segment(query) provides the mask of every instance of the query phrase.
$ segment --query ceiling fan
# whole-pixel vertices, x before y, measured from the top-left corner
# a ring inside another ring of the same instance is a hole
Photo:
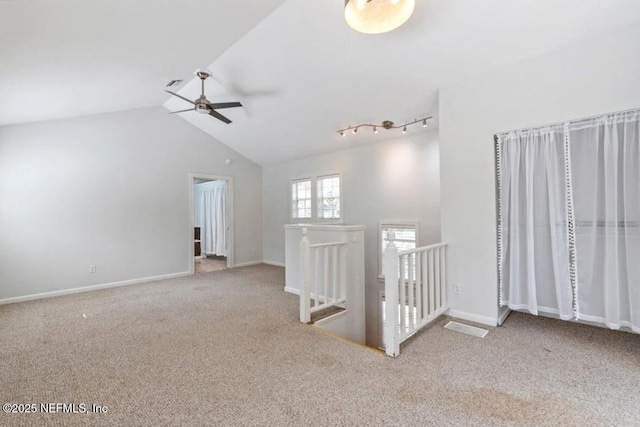
[[[239,102],[212,103],[208,101],[204,93],[204,81],[211,76],[210,72],[206,70],[197,70],[195,73],[197,77],[201,79],[201,96],[194,101],[188,99],[176,93],[166,90],[165,91],[170,94],[182,99],[194,105],[194,108],[171,112],[170,114],[180,113],[190,111],[196,111],[202,114],[208,114],[227,124],[233,123],[232,121],[223,115],[217,112],[218,109],[241,107],[243,105]]]

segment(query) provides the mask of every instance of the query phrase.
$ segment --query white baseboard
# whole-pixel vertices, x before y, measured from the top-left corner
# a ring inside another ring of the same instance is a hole
[[[489,326],[497,326],[497,319],[489,317],[481,316],[470,313],[464,312],[457,310],[449,309],[445,314],[451,317],[472,322]]]
[[[246,267],[261,264],[264,262],[261,260],[257,260],[259,261],[251,261],[242,263],[238,263],[232,268]]]
[[[0,299],[0,305],[29,301],[79,293],[88,292],[98,290],[131,285],[154,281],[163,280],[187,276],[191,275],[191,273],[187,271],[183,272],[173,273],[168,274],[128,280],[81,287],[28,295],[10,298]]]
[[[283,262],[271,261],[267,260],[263,260],[263,262],[264,264],[276,266],[281,267],[285,267],[285,265]]]
[[[284,291],[290,293],[297,295],[300,295],[300,290],[295,288],[287,287],[285,285]]]
[[[505,307],[500,307],[499,310],[498,325],[502,325],[509,315],[510,315],[511,311],[509,308]]]

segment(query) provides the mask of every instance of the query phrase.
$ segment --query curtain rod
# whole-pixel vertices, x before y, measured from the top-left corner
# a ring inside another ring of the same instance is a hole
[[[506,134],[513,132],[531,131],[533,130],[558,126],[562,126],[566,123],[575,123],[588,120],[594,119],[599,117],[612,115],[619,114],[624,114],[632,112],[640,112],[640,107],[636,107],[634,108],[607,113],[594,115],[576,119],[567,120],[550,124],[536,126],[505,131],[499,132],[494,133],[494,137],[495,136]]]

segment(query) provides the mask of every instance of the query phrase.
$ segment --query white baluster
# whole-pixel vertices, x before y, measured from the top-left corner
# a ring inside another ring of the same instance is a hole
[[[432,259],[433,257],[433,282],[435,286],[436,290],[435,303],[435,310],[440,310],[441,305],[440,300],[440,275],[438,272],[440,265],[439,266],[440,260],[438,259],[436,263],[436,251],[432,249],[431,254]]]
[[[320,251],[318,248],[314,248],[315,255],[314,260],[315,258],[314,265],[314,289],[315,295],[314,304],[314,308],[319,305],[319,295],[318,288],[320,277],[320,261],[319,259]]]
[[[329,271],[329,247],[324,247],[323,254],[324,267],[323,284],[323,304],[328,304],[328,282],[330,278]]]
[[[445,307],[448,305],[446,276],[447,270],[447,248],[448,247],[444,246],[440,249],[442,250],[441,259],[441,276],[442,302],[442,306]]]
[[[400,320],[400,336],[406,333],[406,273],[406,269],[407,255],[399,256],[400,268],[399,280],[400,286]]]
[[[417,323],[421,323],[423,319],[422,306],[422,270],[422,262],[421,251],[415,254],[416,273],[415,277],[416,283],[416,295],[415,297],[416,303]]]
[[[385,323],[385,346],[386,354],[393,357],[399,355],[400,349],[398,322],[398,287],[399,283],[398,274],[398,250],[394,243],[395,237],[395,233],[390,231],[387,236],[389,242],[384,254],[385,299],[386,320]]]
[[[441,297],[440,268],[439,248],[433,251],[434,261],[434,281],[436,286],[435,291],[436,289],[436,298],[435,296],[436,309],[438,311],[442,308]]]
[[[300,288],[300,321],[303,323],[309,323],[311,319],[310,314],[310,284],[309,280],[310,260],[310,252],[307,228],[302,228],[302,238],[300,242],[301,271],[302,281]]]
[[[427,319],[430,314],[430,303],[428,273],[427,252],[422,250],[421,255],[422,272],[423,290],[423,304],[424,318]]]
[[[414,276],[414,266],[413,262],[414,258],[414,254],[408,254],[407,257],[408,279],[407,277],[408,297],[408,327],[410,333],[415,329],[414,304],[414,286],[413,282]]]
[[[332,256],[333,274],[332,282],[333,288],[332,287],[333,304],[338,300],[337,292],[338,272],[338,256],[339,246],[332,247],[332,252],[333,258]]]
[[[433,255],[433,251],[428,249],[427,253],[428,269],[429,293],[429,297],[430,317],[433,317],[435,314],[435,309],[436,305],[435,302],[435,286],[436,286],[433,272],[434,268]]]

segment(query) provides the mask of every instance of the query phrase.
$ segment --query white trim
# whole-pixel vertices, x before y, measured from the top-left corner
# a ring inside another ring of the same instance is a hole
[[[293,177],[289,178],[289,200],[288,198],[289,223],[293,223],[305,221],[309,223],[340,224],[344,222],[345,213],[344,206],[344,182],[343,171],[331,171]],[[317,184],[318,178],[332,176],[338,176],[340,181],[340,218],[336,219],[322,219],[318,218],[318,214],[317,203],[318,199],[317,194]],[[292,189],[293,183],[307,180],[311,182],[311,218],[293,218],[293,208],[292,204],[293,198]]]
[[[283,262],[274,261],[266,260],[261,261],[265,264],[275,266],[281,267],[285,267],[285,263]]]
[[[192,172],[188,174],[188,186],[189,232],[189,250],[188,254],[189,270],[190,274],[195,274],[195,262],[193,236],[195,224],[195,179],[216,180],[223,180],[227,181],[228,187],[228,212],[227,212],[229,227],[229,245],[227,257],[227,268],[231,268],[235,267],[235,245],[234,222],[234,192],[233,177],[227,176],[215,175],[203,173],[194,173]]]
[[[263,262],[262,260],[258,260],[256,261],[252,261],[240,263],[235,264],[233,268],[238,268],[245,267],[262,264]]]
[[[184,271],[184,272],[172,273],[161,275],[115,282],[80,287],[28,295],[23,296],[0,299],[0,305],[43,299],[98,290],[125,286],[169,279],[184,277],[192,274],[188,271]]]
[[[336,173],[317,175],[315,177],[316,202],[315,211],[315,218],[317,222],[334,223],[342,223],[344,217],[343,194],[343,181],[342,173],[336,171]],[[332,178],[337,177],[339,181],[339,210],[340,216],[337,218],[320,218],[319,214],[320,210],[318,206],[318,202],[320,201],[320,197],[318,194],[318,183],[321,179]]]
[[[327,317],[321,319],[313,323],[316,325],[320,326],[333,320],[337,319],[346,315],[348,310],[344,308],[344,310]]]
[[[330,223],[296,223],[294,224],[285,224],[284,227],[286,229],[297,229],[308,228],[311,230],[342,231],[366,231],[366,225],[349,225]]]
[[[294,178],[290,179],[289,186],[289,214],[290,222],[296,221],[305,220],[313,221],[314,217],[315,206],[314,197],[314,191],[313,187],[314,181],[313,177],[306,177],[302,178]],[[305,182],[308,181],[310,186],[310,198],[311,205],[310,210],[311,210],[309,218],[305,218],[293,217],[293,185],[300,182]]]
[[[508,317],[510,315],[511,311],[509,308],[505,307],[500,307],[499,309],[498,326],[501,326]],[[499,312],[502,311],[502,313]]]
[[[285,286],[284,289],[285,292],[297,295],[300,295],[300,290],[298,289]]]
[[[497,319],[495,318],[483,316],[478,315],[457,310],[450,309],[444,313],[450,317],[468,321],[489,326],[497,326]]]

